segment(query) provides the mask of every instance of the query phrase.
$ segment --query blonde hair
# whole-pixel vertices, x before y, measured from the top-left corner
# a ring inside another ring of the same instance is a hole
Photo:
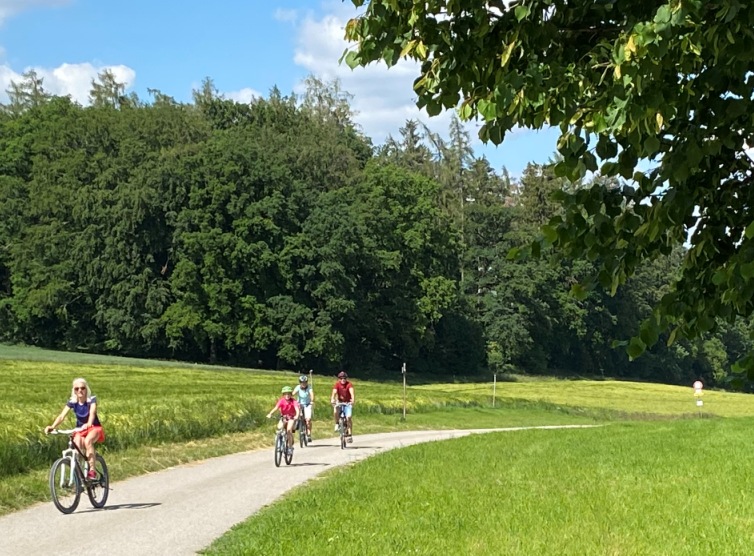
[[[95,397],[91,390],[91,389],[86,379],[80,377],[73,380],[72,383],[71,396],[70,401],[75,403],[78,399],[74,388],[77,383],[83,383],[87,390],[87,401],[90,401],[91,398]]]

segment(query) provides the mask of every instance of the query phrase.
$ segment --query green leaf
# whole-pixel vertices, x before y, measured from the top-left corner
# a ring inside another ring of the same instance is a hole
[[[545,225],[541,227],[541,231],[546,240],[551,244],[556,242],[558,237],[557,228],[553,226],[549,225]]]
[[[441,102],[438,100],[432,99],[426,105],[425,109],[427,113],[430,117],[435,116],[441,113],[443,108]]]
[[[747,263],[740,265],[740,272],[742,277],[748,280],[754,277],[754,261],[752,261]]]
[[[531,8],[527,5],[520,5],[515,8],[514,12],[516,18],[519,22],[526,18],[530,14]]]
[[[477,105],[477,110],[480,115],[488,122],[495,119],[497,115],[497,107],[495,102],[490,101],[486,99],[481,99]]]
[[[646,346],[642,340],[637,337],[633,337],[630,341],[626,351],[628,355],[630,360],[634,360],[643,354],[646,350]]]
[[[345,63],[351,70],[361,65],[361,59],[358,52],[352,50],[345,53]]]
[[[655,154],[659,151],[660,145],[660,140],[655,136],[650,136],[645,139],[644,144],[644,151],[645,155],[650,156]]]
[[[576,283],[571,286],[570,294],[580,301],[586,299],[588,293],[588,289],[584,287],[581,283]]]

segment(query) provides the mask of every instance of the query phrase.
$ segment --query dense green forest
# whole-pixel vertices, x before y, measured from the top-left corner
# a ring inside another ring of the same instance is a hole
[[[725,380],[731,363],[752,349],[748,323],[724,324],[698,339],[658,344],[634,362],[614,342],[630,339],[680,269],[681,252],[653,259],[613,295],[597,290],[575,297],[570,290],[597,269],[597,260],[566,260],[553,255],[544,241],[538,257],[511,257],[512,249],[536,242],[540,228],[561,209],[550,193],[589,186],[556,177],[549,166],[532,165],[515,181],[473,153],[470,137],[456,118],[443,138],[412,120],[378,147],[354,124],[347,95],[337,85],[309,77],[305,94],[284,96],[277,90],[246,105],[222,98],[208,78],[187,104],[154,90],[147,101],[130,94],[106,71],[93,83],[88,107],[46,93],[40,79],[31,71],[9,89],[9,100],[0,113],[0,340],[69,350],[278,368],[398,372],[404,360],[412,371],[442,375],[467,375],[514,368],[528,373],[623,377],[685,384],[700,377],[712,386]]]

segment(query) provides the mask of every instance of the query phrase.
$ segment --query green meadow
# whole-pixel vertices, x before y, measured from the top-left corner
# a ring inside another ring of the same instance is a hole
[[[751,439],[752,418],[616,423],[592,429],[532,430],[474,435],[454,440],[417,445],[379,455],[351,467],[330,472],[325,479],[309,482],[229,532],[206,550],[206,554],[283,555],[294,551],[308,554],[417,555],[670,555],[751,554],[754,543],[754,494],[749,484],[754,447]],[[282,530],[286,531],[291,544],[280,543]]]
[[[416,429],[481,428],[569,424],[604,424],[594,429],[534,430],[493,433],[415,446],[379,455],[351,467],[334,470],[299,488],[229,532],[206,550],[211,554],[282,554],[292,547],[280,544],[281,526],[298,549],[324,554],[589,554],[748,554],[753,546],[754,497],[747,485],[754,450],[748,436],[754,422],[754,397],[742,394],[705,391],[702,410],[695,405],[692,388],[613,381],[564,380],[511,377],[497,384],[493,408],[492,383],[410,384],[406,397],[407,418],[402,420],[403,390],[399,382],[362,381],[354,371],[356,434]],[[0,383],[7,394],[0,406],[0,514],[48,499],[46,473],[63,446],[63,439],[44,436],[42,430],[64,406],[74,377],[86,377],[98,397],[107,439],[102,448],[115,480],[187,462],[244,450],[270,448],[273,425],[263,417],[275,402],[283,385],[295,383],[297,374],[79,355],[0,346]],[[315,437],[332,435],[328,410],[315,409]],[[327,402],[333,377],[314,374],[313,385],[320,402]],[[295,531],[308,531],[298,539]]]

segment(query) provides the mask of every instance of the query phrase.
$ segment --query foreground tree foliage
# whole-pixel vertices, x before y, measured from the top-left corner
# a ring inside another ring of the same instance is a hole
[[[754,308],[754,244],[752,162],[745,151],[754,141],[754,4],[734,0],[598,1],[519,0],[515,2],[458,0],[352,0],[357,7],[366,5],[364,13],[348,22],[346,36],[357,44],[344,58],[353,67],[381,60],[391,66],[404,56],[419,61],[422,67],[414,84],[419,104],[431,115],[457,107],[462,117],[483,119],[481,138],[498,144],[514,126],[533,128],[560,127],[558,175],[575,182],[590,172],[631,181],[618,189],[601,180],[591,186],[559,195],[564,210],[543,228],[546,240],[567,256],[598,261],[594,274],[581,282],[587,289],[598,283],[613,293],[648,260],[673,253],[675,247],[686,243],[681,269],[673,286],[657,302],[628,346],[628,354],[635,358],[667,332],[669,344],[679,337],[695,338],[715,329],[719,318],[733,324],[738,316],[748,317]],[[740,365],[754,370],[754,357],[747,357]]]

